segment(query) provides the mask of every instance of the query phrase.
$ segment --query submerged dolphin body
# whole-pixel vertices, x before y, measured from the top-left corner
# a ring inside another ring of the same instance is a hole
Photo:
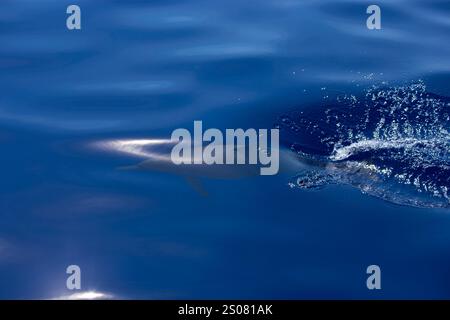
[[[216,164],[207,164],[203,163],[195,164],[191,163],[187,164],[175,164],[171,158],[171,151],[176,142],[171,140],[159,139],[132,139],[128,140],[118,140],[104,141],[100,143],[102,148],[140,158],[144,159],[135,165],[128,166],[117,168],[121,170],[129,170],[163,172],[184,177],[189,184],[199,193],[203,195],[207,194],[201,183],[200,179],[204,178],[211,179],[238,179],[260,175],[262,164],[235,164]],[[292,151],[283,147],[278,149],[279,159],[279,173],[293,175],[303,168],[307,165],[301,161],[299,155]],[[234,147],[235,161],[241,153],[249,151],[243,146]],[[202,154],[195,152],[194,148],[192,154]],[[217,146],[224,148],[225,151],[226,146]]]
[[[352,95],[338,97],[336,101],[322,108],[304,108],[298,112],[292,112],[280,117],[277,127],[281,129],[282,144],[287,146],[297,153],[301,159],[309,159],[314,165],[302,171],[291,181],[290,186],[302,189],[316,189],[331,184],[346,184],[358,188],[363,192],[397,204],[419,207],[450,208],[450,99],[427,92],[424,83],[420,81],[409,85],[390,88],[372,88],[366,91],[364,96],[358,98]]]
[[[102,146],[107,149],[145,159],[135,165],[120,167],[118,169],[123,170],[163,172],[184,177],[189,184],[201,195],[208,195],[202,184],[200,179],[204,178],[211,179],[239,179],[256,176],[260,175],[261,164],[252,165],[250,164],[176,164],[171,160],[170,151],[175,144],[172,140],[150,139],[134,139],[132,140],[115,140],[102,142]],[[301,186],[312,188],[328,183],[333,183],[332,179],[338,172],[352,172],[359,175],[362,179],[372,178],[375,179],[369,171],[361,167],[357,168],[344,162],[340,163],[331,163],[324,159],[316,158],[296,152],[295,149],[290,149],[283,147],[278,149],[279,157],[279,174],[293,176],[297,176],[297,183]],[[244,148],[239,146],[235,148],[235,158],[239,153],[247,151]],[[298,174],[302,172],[306,172],[302,179]]]

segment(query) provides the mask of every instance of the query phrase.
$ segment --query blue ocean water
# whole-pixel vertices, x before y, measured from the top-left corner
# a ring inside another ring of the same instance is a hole
[[[382,30],[366,29],[368,1],[300,1],[290,0],[244,1],[76,0],[82,11],[82,30],[66,30],[66,7],[73,2],[50,0],[1,0],[0,9],[0,143],[2,147],[0,173],[0,299],[48,299],[73,294],[66,287],[66,266],[76,264],[82,269],[82,290],[120,298],[180,299],[217,298],[289,299],[304,298],[450,298],[450,213],[448,209],[449,159],[450,2],[446,1],[377,1],[382,13]],[[100,147],[105,142],[166,140],[175,128],[192,128],[195,119],[212,128],[280,128],[282,144],[314,165],[291,176],[259,176],[236,180],[203,179],[209,196],[200,196],[183,177],[160,172],[116,170],[138,162],[131,152],[116,152]],[[382,290],[366,289],[366,267],[373,264],[381,266]]]

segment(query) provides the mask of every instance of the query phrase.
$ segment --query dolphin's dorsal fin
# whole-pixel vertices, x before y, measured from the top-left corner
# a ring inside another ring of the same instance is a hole
[[[199,179],[195,177],[189,176],[185,176],[185,178],[189,185],[199,194],[204,197],[208,196],[208,193]]]

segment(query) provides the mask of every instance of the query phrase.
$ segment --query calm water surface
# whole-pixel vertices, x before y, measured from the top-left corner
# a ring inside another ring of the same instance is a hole
[[[0,7],[0,144],[2,148],[0,174],[0,298],[53,298],[72,293],[65,288],[67,265],[76,264],[82,268],[82,289],[105,293],[117,298],[286,298],[450,298],[450,212],[446,208],[436,209],[394,204],[390,198],[364,194],[352,184],[338,183],[313,191],[289,187],[290,177],[255,177],[238,180],[204,180],[209,196],[201,197],[182,177],[158,172],[135,172],[116,169],[138,162],[133,156],[93,147],[100,141],[139,139],[167,139],[175,128],[192,128],[194,119],[211,128],[272,128],[283,115],[312,108],[319,112],[336,103],[336,95],[363,96],[373,85],[394,88],[421,82],[425,91],[444,98],[450,96],[450,3],[446,1],[377,1],[382,10],[382,31],[369,31],[366,27],[368,1],[299,1],[291,0],[245,1],[171,1],[117,0],[76,1],[82,9],[82,31],[68,31],[65,26],[67,2],[54,0],[1,0]],[[377,263],[382,269],[382,291],[366,290],[366,266]],[[448,171],[430,177],[444,186],[449,180]],[[440,165],[445,169],[449,149],[446,143]],[[448,130],[445,118],[439,125]]]

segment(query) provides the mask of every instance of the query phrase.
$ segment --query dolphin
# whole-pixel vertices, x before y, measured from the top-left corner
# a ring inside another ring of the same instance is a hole
[[[240,179],[259,176],[261,164],[235,164],[214,164],[175,164],[171,158],[171,149],[177,142],[167,139],[119,139],[115,140],[103,141],[96,144],[103,149],[143,159],[134,165],[118,167],[117,170],[144,171],[161,172],[183,177],[196,192],[203,196],[209,195],[201,182],[202,179],[217,179],[221,180]],[[300,151],[294,146],[290,147],[281,146],[278,150],[279,158],[279,175],[288,176],[289,186],[305,189],[317,189],[330,184],[342,183],[346,176],[353,178],[345,180],[350,184],[354,184],[358,181],[377,181],[378,179],[367,164],[366,166],[352,161],[344,161],[332,162],[329,158],[309,155]],[[246,152],[245,146],[234,146],[236,159],[241,152]],[[200,153],[191,152],[195,155]]]
[[[262,164],[237,164],[236,160],[240,154],[246,152],[246,146],[234,146],[235,164],[210,164],[200,163],[176,164],[171,160],[171,151],[173,147],[177,142],[169,139],[118,139],[116,140],[102,141],[96,144],[103,149],[143,159],[136,164],[126,166],[118,167],[117,170],[149,171],[166,173],[184,177],[189,184],[200,194],[205,196],[207,193],[201,183],[200,179],[222,179],[220,180],[238,179],[259,176]],[[276,149],[279,155],[279,174],[294,174],[298,172],[307,165],[307,162],[302,162],[300,157],[296,152],[284,147]],[[219,148],[227,148],[227,145],[220,145]],[[194,147],[192,154],[202,154],[196,152]]]

